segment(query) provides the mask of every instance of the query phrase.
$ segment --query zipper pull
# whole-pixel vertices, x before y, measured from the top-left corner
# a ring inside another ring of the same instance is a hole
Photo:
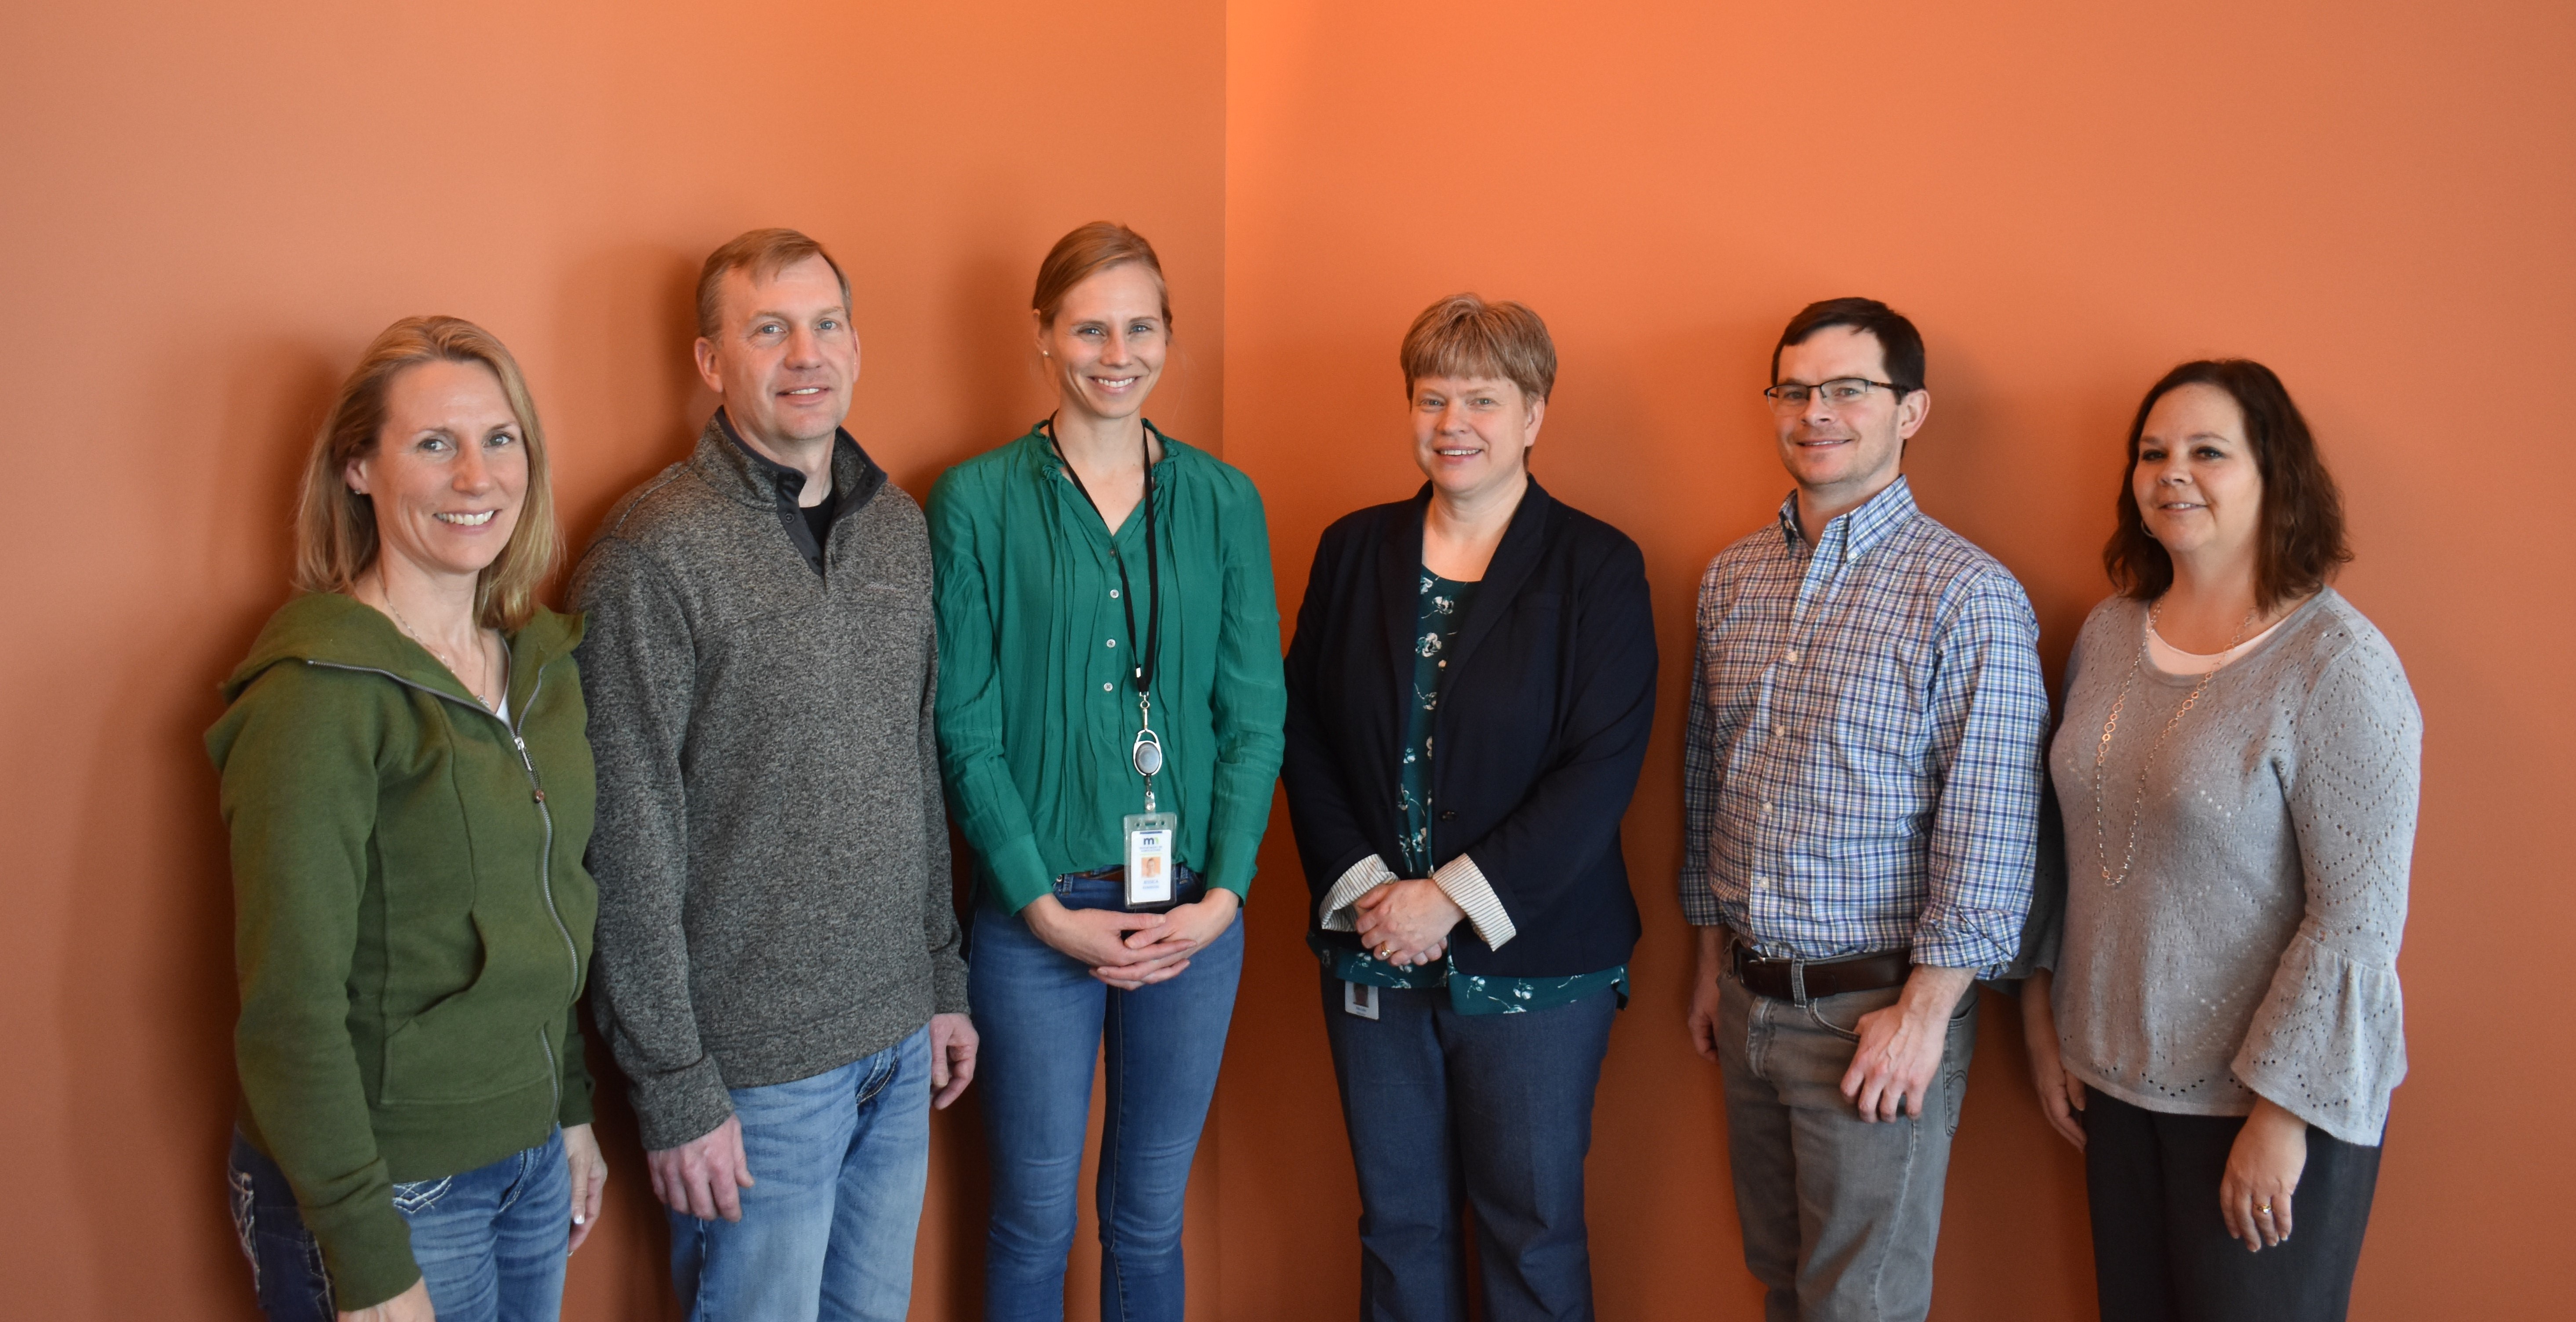
[[[539,804],[544,804],[546,800],[545,792],[541,789],[532,789],[533,801]]]

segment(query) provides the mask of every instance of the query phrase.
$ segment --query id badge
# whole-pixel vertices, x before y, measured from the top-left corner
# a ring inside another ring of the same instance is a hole
[[[1169,904],[1174,896],[1174,849],[1177,819],[1172,813],[1153,812],[1128,815],[1123,819],[1126,847],[1124,902],[1127,909]]]
[[[1372,985],[1355,983],[1346,980],[1344,991],[1344,1011],[1350,1015],[1373,1021],[1379,1019],[1379,987]]]

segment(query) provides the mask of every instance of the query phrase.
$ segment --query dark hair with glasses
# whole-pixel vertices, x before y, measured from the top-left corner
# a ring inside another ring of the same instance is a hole
[[[2190,361],[2173,368],[2149,390],[2133,418],[2116,505],[2117,526],[2102,555],[2112,584],[2129,597],[2149,601],[2169,590],[2175,573],[2169,553],[2146,531],[2133,487],[2144,427],[2157,401],[2185,385],[2203,384],[2225,391],[2237,404],[2263,486],[2257,547],[2256,594],[2263,609],[2319,590],[2353,554],[2347,542],[2339,490],[2322,459],[2310,429],[2277,375],[2262,364],[2244,358]]]
[[[1803,343],[1818,332],[1832,327],[1845,327],[1872,335],[1881,347],[1887,383],[1899,397],[1924,389],[1926,357],[1922,338],[1912,322],[1881,301],[1859,297],[1843,297],[1813,302],[1793,317],[1778,339],[1771,361],[1770,382],[1778,385],[1780,355],[1784,348]]]

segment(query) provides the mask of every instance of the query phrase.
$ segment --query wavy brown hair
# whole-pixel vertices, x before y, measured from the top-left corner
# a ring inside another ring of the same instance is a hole
[[[496,337],[472,323],[450,316],[415,316],[394,322],[371,343],[342,385],[316,437],[303,477],[295,523],[295,587],[308,592],[346,592],[377,561],[380,547],[373,500],[348,488],[346,475],[349,464],[374,452],[384,428],[390,383],[406,370],[436,361],[481,365],[495,374],[519,426],[527,457],[528,483],[513,535],[476,580],[476,615],[481,625],[516,631],[534,613],[536,589],[554,565],[561,550],[542,429],[525,379],[511,354]]]
[[[2175,574],[2169,553],[2146,531],[2135,494],[2134,481],[2144,427],[2157,401],[2177,388],[2200,383],[2224,391],[2237,403],[2263,485],[2256,580],[2257,603],[2264,609],[2318,590],[2351,558],[2339,489],[2323,461],[2310,428],[2277,375],[2262,364],[2244,358],[2188,361],[2171,370],[2146,393],[2128,432],[2126,461],[2116,503],[2117,525],[2103,552],[2105,567],[2114,586],[2131,598],[2150,601],[2170,589]]]

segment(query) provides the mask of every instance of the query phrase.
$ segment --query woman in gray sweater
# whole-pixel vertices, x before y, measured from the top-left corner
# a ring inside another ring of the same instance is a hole
[[[2121,592],[2093,610],[2068,661],[2063,719],[2050,750],[2050,773],[2065,827],[2060,917],[2041,926],[2023,1007],[2036,1084],[2053,1125],[2084,1152],[2103,1319],[2342,1319],[2372,1198],[2390,1092],[2406,1072],[2396,956],[2405,910],[2419,783],[2420,713],[2387,639],[2325,581],[2347,558],[2338,493],[2286,388],[2261,364],[2234,360],[2185,363],[2156,383],[2137,413],[2107,566]]]

